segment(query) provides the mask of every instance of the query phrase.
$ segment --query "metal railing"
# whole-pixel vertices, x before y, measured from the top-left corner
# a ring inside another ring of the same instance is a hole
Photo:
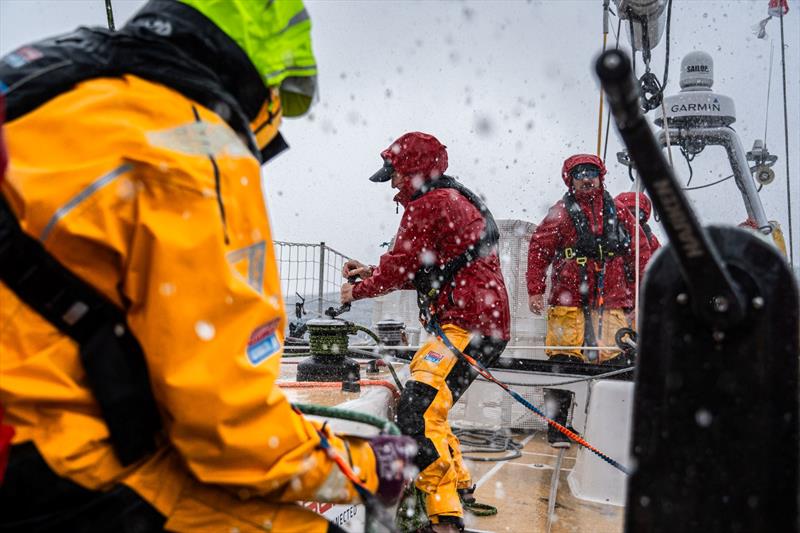
[[[339,291],[343,280],[341,274],[342,267],[349,257],[328,246],[323,242],[316,244],[275,241],[275,254],[278,265],[283,297],[287,304],[295,301],[299,295],[306,300],[306,304],[311,308],[311,304],[317,303],[317,311],[321,316],[325,304],[339,305]]]
[[[303,243],[275,241],[275,255],[278,266],[282,292],[288,316],[293,316],[294,308],[299,296],[305,300],[305,310],[322,317],[325,310],[328,306],[336,307],[340,306],[340,288],[344,280],[341,274],[342,267],[350,257],[328,246],[324,243]],[[510,221],[500,220],[499,224],[501,231],[501,263],[509,294],[509,302],[511,309],[511,339],[505,351],[505,357],[527,359],[547,359],[546,349],[622,351],[617,346],[599,346],[588,348],[577,346],[545,346],[546,319],[530,314],[527,303],[527,288],[524,277],[527,266],[527,247],[534,225],[521,221]],[[418,328],[418,311],[415,294],[411,291],[398,291],[363,304],[363,308],[354,305],[353,314],[347,316],[349,320],[358,321],[369,327],[377,320],[389,317],[403,321],[411,329]],[[416,351],[419,346],[408,346],[398,350]]]

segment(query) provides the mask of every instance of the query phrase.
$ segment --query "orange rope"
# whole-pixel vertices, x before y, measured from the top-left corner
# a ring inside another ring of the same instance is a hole
[[[282,388],[340,388],[342,382],[309,382],[311,381],[297,382],[277,382],[276,384]],[[388,381],[384,380],[360,380],[356,382],[363,386],[380,386],[389,389],[395,399],[400,399],[400,393],[395,385]]]

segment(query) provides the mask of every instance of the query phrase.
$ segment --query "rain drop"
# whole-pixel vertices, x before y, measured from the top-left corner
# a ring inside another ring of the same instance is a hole
[[[132,181],[124,178],[119,181],[116,192],[119,199],[126,201],[130,200],[135,196],[136,189]]]
[[[214,326],[210,323],[206,321],[201,320],[196,322],[195,327],[195,331],[197,335],[200,339],[205,341],[209,341],[213,339],[215,335],[215,330]]]
[[[712,423],[713,417],[709,411],[705,409],[699,409],[695,414],[695,419],[698,426],[703,427],[708,427]]]
[[[176,292],[176,288],[174,284],[169,282],[164,282],[159,285],[159,293],[163,296],[168,297],[172,295]]]

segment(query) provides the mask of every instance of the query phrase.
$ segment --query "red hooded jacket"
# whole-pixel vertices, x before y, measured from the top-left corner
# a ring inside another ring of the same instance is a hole
[[[645,194],[639,192],[639,206],[641,223],[645,232],[648,236],[649,247],[652,255],[661,245],[656,235],[645,226],[650,217],[652,206],[651,202]],[[625,207],[632,213],[635,211],[636,193],[632,192],[627,192],[618,194],[615,199],[618,203]]]
[[[412,200],[413,196],[424,183],[434,179],[446,169],[446,155],[431,160],[431,168],[415,164],[413,177],[406,173],[403,157],[404,150],[384,150],[383,157],[390,160],[396,170],[405,177],[395,198],[405,209],[392,249],[382,256],[371,277],[355,285],[353,295],[355,300],[378,296],[399,289],[414,289],[411,280],[421,267],[434,263],[443,265],[460,255],[471,245],[477,243],[486,223],[479,210],[465,197],[454,189],[434,189]],[[507,294],[497,253],[493,252],[489,256],[478,259],[457,272],[454,279],[455,287],[445,286],[437,301],[437,315],[441,324],[453,324],[466,330],[505,340],[510,339],[510,313]],[[400,146],[404,136],[393,143],[392,147]]]
[[[550,306],[580,307],[582,303],[580,288],[582,277],[582,268],[574,259],[566,259],[564,249],[575,246],[578,237],[576,228],[562,200],[558,200],[536,229],[530,241],[528,259],[527,282],[529,295],[536,295],[545,293],[547,268],[552,264]],[[624,256],[615,256],[606,260],[602,295],[604,307],[608,309],[633,307],[633,301],[627,290],[629,271],[632,276],[635,271],[635,255],[631,253]],[[603,231],[603,201],[605,167],[601,159],[593,155],[580,154],[566,159],[561,175],[568,187],[572,188],[570,172],[574,166],[584,163],[593,163],[601,168],[601,187],[589,194],[576,195],[578,204],[587,218],[595,235],[601,235]],[[593,307],[599,307],[597,284],[602,265],[600,261],[590,258],[587,263],[588,278],[587,297],[588,304]],[[636,229],[635,220],[628,210],[615,202],[619,223],[626,230],[633,240]],[[640,280],[650,256],[649,245],[643,244],[640,251]],[[645,233],[639,228],[640,242],[647,243]]]

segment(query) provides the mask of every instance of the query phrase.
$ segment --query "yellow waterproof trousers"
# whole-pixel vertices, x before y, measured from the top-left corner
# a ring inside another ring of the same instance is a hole
[[[547,331],[545,345],[550,346],[580,346],[584,345],[585,321],[583,309],[579,307],[553,306],[548,309]],[[602,346],[616,346],[615,335],[620,328],[631,327],[622,309],[603,309],[602,316],[598,309],[591,309],[592,324],[598,344]],[[616,356],[621,352],[614,350],[600,350],[598,357],[593,356],[597,351],[576,348],[572,349],[555,348],[545,350],[549,358],[561,354],[565,354],[579,358],[585,362],[594,363],[600,363]]]
[[[419,447],[415,462],[420,471],[415,484],[426,496],[426,511],[432,523],[439,523],[439,517],[448,516],[460,517],[464,515],[457,490],[471,487],[471,477],[463,462],[459,443],[447,421],[449,410],[477,375],[467,362],[452,352],[437,338],[430,338],[414,356],[410,366],[411,378],[406,385],[400,401],[398,423],[403,433],[415,438]],[[445,325],[442,329],[454,346],[487,365],[497,359],[505,346],[505,341],[495,341],[481,337],[474,338],[469,332],[454,325]]]

